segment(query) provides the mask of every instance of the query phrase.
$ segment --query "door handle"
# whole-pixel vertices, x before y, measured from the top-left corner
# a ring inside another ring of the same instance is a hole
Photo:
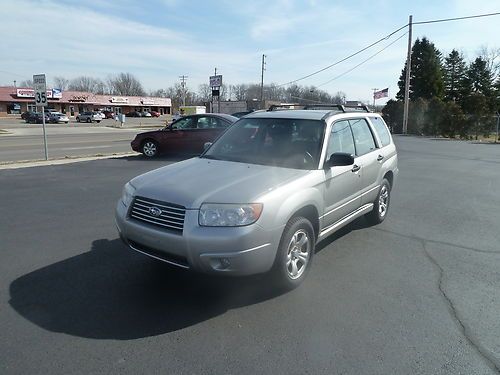
[[[378,161],[382,161],[384,158],[384,156],[380,155],[378,155],[377,160]]]
[[[351,170],[352,172],[356,172],[360,170],[361,168],[360,166],[356,165],[354,165]]]

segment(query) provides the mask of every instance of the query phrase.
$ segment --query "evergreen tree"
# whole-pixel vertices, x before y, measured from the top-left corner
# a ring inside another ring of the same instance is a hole
[[[487,110],[494,111],[496,98],[495,97],[495,92],[493,79],[493,75],[486,60],[481,57],[477,57],[474,62],[471,63],[467,72],[467,76],[466,80],[469,91],[471,94],[479,94],[483,95],[486,101]],[[467,103],[466,107],[470,107],[470,103]]]
[[[410,81],[410,99],[414,100],[418,98],[430,99],[434,97],[440,98],[444,98],[444,85],[441,58],[441,54],[437,48],[425,36],[422,40],[418,39],[415,42],[412,49]],[[406,71],[406,65],[401,74],[398,84],[400,89],[397,95],[398,100],[404,98],[404,91]]]
[[[465,92],[467,68],[463,56],[457,51],[454,48],[451,53],[445,59],[443,70],[443,74],[445,93],[445,99],[451,101],[461,103]]]

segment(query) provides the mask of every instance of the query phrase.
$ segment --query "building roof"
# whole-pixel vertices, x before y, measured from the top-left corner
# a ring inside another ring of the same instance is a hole
[[[62,91],[62,98],[48,98],[49,103],[82,104],[91,104],[103,106],[152,106],[171,107],[171,99],[167,98],[143,96],[131,96],[109,95],[100,95],[87,92],[71,91]],[[0,87],[0,102],[34,102],[34,99],[29,97],[17,97],[18,90],[31,90],[31,88],[12,87]]]

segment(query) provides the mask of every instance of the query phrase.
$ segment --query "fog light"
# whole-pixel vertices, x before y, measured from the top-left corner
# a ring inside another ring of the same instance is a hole
[[[229,259],[227,258],[219,258],[220,265],[222,269],[225,269],[229,267],[230,265],[231,264]]]

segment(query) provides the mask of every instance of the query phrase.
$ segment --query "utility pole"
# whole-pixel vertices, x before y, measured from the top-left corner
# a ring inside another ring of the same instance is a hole
[[[185,75],[179,76],[180,80],[181,78],[182,96],[182,104],[183,106],[187,105],[185,104],[186,88],[185,90],[186,84],[186,79],[189,77]]]
[[[412,32],[412,14],[409,17],[409,25],[408,23],[409,29],[407,58],[406,67],[405,89],[404,98],[404,103],[403,124],[403,134],[407,134],[408,124],[409,102],[410,75],[411,68],[411,64]]]
[[[379,89],[377,88],[372,88],[373,92],[373,107],[375,110],[375,92]]]
[[[14,84],[14,88],[17,88],[16,83],[18,81],[14,80],[13,82]]]
[[[264,88],[264,80],[265,62],[266,55],[264,53],[262,56],[261,75],[261,89],[260,98],[261,104],[263,107],[263,103],[264,94],[263,96]]]

